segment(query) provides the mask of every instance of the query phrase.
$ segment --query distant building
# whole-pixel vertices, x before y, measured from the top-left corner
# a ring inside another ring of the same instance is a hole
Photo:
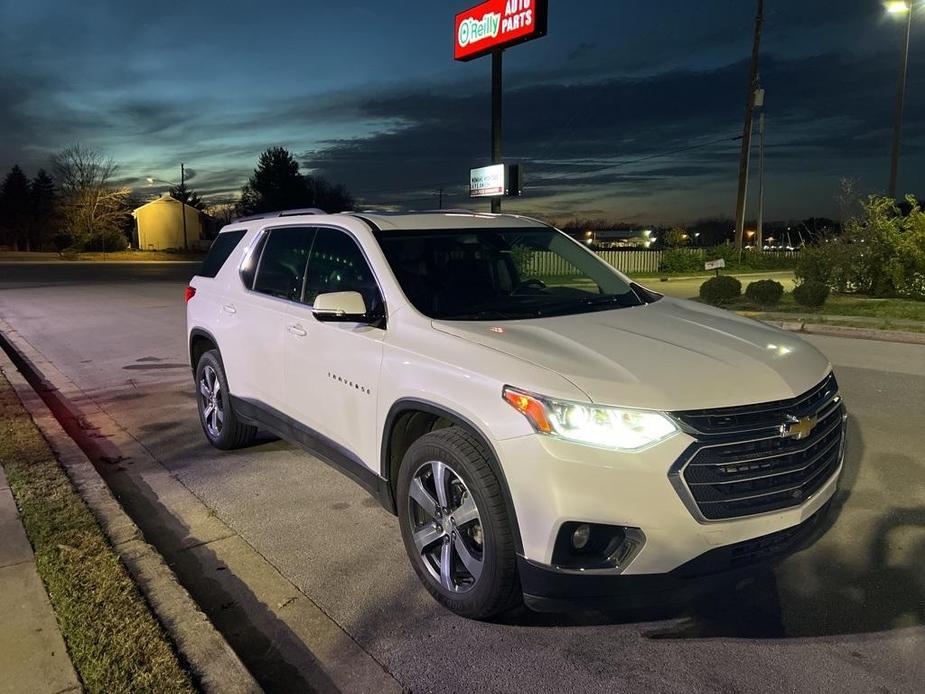
[[[135,222],[135,243],[140,250],[191,249],[207,248],[214,231],[214,221],[206,214],[194,207],[185,204],[172,197],[168,192],[159,198],[139,207],[132,212]],[[184,216],[186,229],[186,243],[184,243]]]
[[[654,241],[651,230],[624,229],[616,230],[597,230],[569,231],[570,235],[577,240],[591,247],[598,249],[637,248],[647,249]]]

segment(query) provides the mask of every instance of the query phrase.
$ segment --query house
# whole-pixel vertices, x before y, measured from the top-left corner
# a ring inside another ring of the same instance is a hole
[[[159,198],[133,210],[132,215],[135,220],[135,240],[140,250],[192,249],[208,247],[214,224],[209,216],[194,207],[185,204],[166,193]]]

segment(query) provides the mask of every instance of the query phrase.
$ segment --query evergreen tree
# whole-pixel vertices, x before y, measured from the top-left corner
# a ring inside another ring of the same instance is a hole
[[[204,202],[196,191],[190,189],[186,182],[172,187],[169,190],[170,195],[175,199],[199,210],[203,210],[206,206]]]
[[[300,172],[298,163],[289,151],[282,147],[271,147],[261,154],[256,169],[243,189],[237,208],[239,214],[246,215],[290,209],[317,207],[330,212],[338,212],[352,208],[353,200],[344,186],[331,184],[320,176],[303,176]]]
[[[23,171],[18,165],[14,165],[0,185],[0,244],[12,246],[19,250],[30,250],[29,232],[30,212],[30,189],[28,179]]]
[[[242,214],[251,214],[304,207],[308,207],[310,202],[310,194],[303,178],[299,172],[299,165],[289,151],[282,147],[271,147],[261,154],[256,169],[243,189],[239,209]]]

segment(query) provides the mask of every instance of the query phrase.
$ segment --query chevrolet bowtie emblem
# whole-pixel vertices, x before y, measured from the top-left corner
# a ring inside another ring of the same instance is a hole
[[[788,414],[786,421],[780,427],[780,436],[783,438],[792,438],[798,440],[806,439],[811,433],[818,421],[816,416],[798,418]]]

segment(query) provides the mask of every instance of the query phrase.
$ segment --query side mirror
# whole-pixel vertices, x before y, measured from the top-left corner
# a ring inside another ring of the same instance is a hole
[[[328,322],[358,322],[365,323],[370,321],[364,299],[360,293],[352,291],[339,292],[320,294],[315,298],[312,309],[314,317],[319,321]]]

